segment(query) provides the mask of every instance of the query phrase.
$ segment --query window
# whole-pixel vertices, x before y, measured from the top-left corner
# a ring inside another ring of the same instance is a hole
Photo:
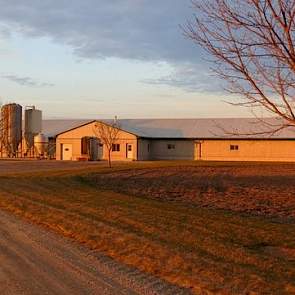
[[[235,150],[239,150],[239,146],[237,145],[230,145],[230,149],[231,151]]]
[[[120,144],[112,144],[112,151],[115,152],[119,152],[120,150]]]
[[[168,144],[167,147],[170,151],[171,150],[175,149],[175,144]]]

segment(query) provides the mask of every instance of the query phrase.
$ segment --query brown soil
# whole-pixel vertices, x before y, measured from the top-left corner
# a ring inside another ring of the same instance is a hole
[[[261,165],[253,164],[237,166],[230,165],[218,166],[185,166],[173,167],[153,168],[137,170],[120,171],[104,174],[97,174],[95,177],[96,184],[102,189],[107,189],[131,195],[148,197],[156,199],[189,203],[199,206],[267,216],[283,218],[295,218],[295,165],[269,165],[263,164]]]
[[[97,166],[66,169],[67,164],[58,163],[58,169],[46,170],[4,175],[0,176],[0,208],[23,217],[83,244],[88,248],[111,257],[116,260],[185,288],[189,288],[196,294],[295,294],[295,266],[294,253],[295,249],[294,188],[295,164],[251,163],[161,162],[141,163],[116,164],[113,169]]]

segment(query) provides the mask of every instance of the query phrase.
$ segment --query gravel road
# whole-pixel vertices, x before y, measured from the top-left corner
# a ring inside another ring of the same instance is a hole
[[[126,294],[191,294],[186,290],[184,290],[153,277],[142,273],[132,268],[120,264],[107,257],[94,253],[75,243],[40,227],[29,223],[0,210],[0,294],[4,295],[65,294],[99,294],[104,295],[113,294],[117,295]]]

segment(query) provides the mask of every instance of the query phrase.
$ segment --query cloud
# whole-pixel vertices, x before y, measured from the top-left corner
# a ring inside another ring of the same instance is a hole
[[[193,12],[190,8],[190,0],[108,0],[40,0],[0,0],[1,7],[0,12],[0,22],[1,26],[6,33],[17,32],[33,37],[47,37],[60,44],[65,44],[73,48],[74,53],[83,58],[101,58],[114,57],[150,61],[164,61],[171,62],[199,60],[199,49],[190,41],[185,39],[179,26],[185,23],[191,16]]]
[[[181,65],[176,65],[173,71],[170,75],[164,76],[159,78],[142,80],[143,83],[153,85],[162,85],[174,87],[179,88],[185,91],[190,92],[199,92],[218,93],[222,93],[223,89],[222,84],[219,79],[213,77],[211,73],[207,70],[201,67],[194,64],[183,64]]]
[[[2,74],[1,77],[10,81],[18,84],[22,86],[37,87],[53,87],[54,85],[55,84],[44,82],[40,82],[30,77],[21,77],[16,75],[10,74]]]
[[[210,76],[208,69],[202,71],[201,67],[208,68],[201,57],[201,50],[192,41],[185,38],[179,25],[184,25],[194,12],[191,8],[191,0],[82,0],[40,0],[0,0],[1,7],[0,12],[0,29],[8,36],[15,32],[34,38],[46,37],[54,42],[68,46],[72,49],[74,54],[80,58],[101,59],[112,57],[142,61],[157,62],[166,62],[175,69],[171,74],[157,79],[152,79],[141,81],[147,84],[158,85],[167,85],[177,87],[190,92],[219,92],[221,88],[217,81]],[[10,79],[20,84],[33,86],[35,83],[28,78],[10,77]]]

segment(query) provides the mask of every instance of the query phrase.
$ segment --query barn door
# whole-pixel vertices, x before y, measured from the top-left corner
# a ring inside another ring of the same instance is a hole
[[[72,160],[72,144],[62,144],[62,160],[68,160],[68,161]]]
[[[127,159],[133,159],[133,145],[131,144],[127,144],[126,148],[127,150]]]

